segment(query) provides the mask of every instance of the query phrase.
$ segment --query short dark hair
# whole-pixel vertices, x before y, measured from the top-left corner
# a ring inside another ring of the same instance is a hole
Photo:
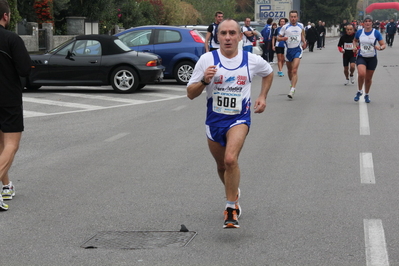
[[[239,32],[241,32],[241,29],[239,24],[236,20],[229,18],[228,18],[224,20],[219,24],[218,31],[218,33],[220,29],[222,24],[226,22],[232,21],[236,23],[238,31]]]
[[[8,3],[7,0],[0,0],[0,16],[2,17],[4,13],[5,13],[9,14],[10,12],[10,8]]]
[[[289,14],[294,13],[296,13],[298,16],[298,11],[296,10],[291,10],[289,13]]]
[[[223,12],[222,11],[218,11],[216,12],[215,13],[215,17],[219,15],[220,14],[224,15],[223,14]]]
[[[267,24],[271,24],[273,22],[273,18],[268,18],[267,23]]]

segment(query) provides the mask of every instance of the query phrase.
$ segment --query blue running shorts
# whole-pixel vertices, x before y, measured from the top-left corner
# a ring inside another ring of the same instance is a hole
[[[358,56],[356,60],[356,64],[358,65],[363,64],[361,65],[365,65],[367,70],[375,70],[377,66],[378,62],[377,57],[364,57]]]
[[[230,126],[228,127],[217,127],[206,125],[206,134],[208,138],[209,139],[213,141],[217,142],[223,146],[224,147],[226,146],[227,140],[226,136],[229,129],[237,125],[244,124],[246,124],[250,129],[250,122],[245,120],[241,120],[243,121],[238,121]]]
[[[301,59],[302,57],[303,51],[301,47],[299,46],[295,48],[287,48],[286,55],[286,60],[290,62],[291,62],[296,58],[297,58]]]

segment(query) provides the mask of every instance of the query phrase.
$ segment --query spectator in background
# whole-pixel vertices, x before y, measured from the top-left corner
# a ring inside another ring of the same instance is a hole
[[[223,12],[221,11],[217,11],[215,14],[215,22],[209,25],[206,36],[205,41],[205,51],[207,52],[218,49],[220,46],[219,47],[219,42],[217,36],[217,32],[219,24],[223,21]]]
[[[342,37],[345,33],[346,34],[345,28],[347,27],[345,26],[349,24],[345,18],[343,21],[344,22],[340,24],[340,30],[339,28],[340,32],[340,34]]]
[[[268,62],[272,62],[270,60],[270,54],[272,39],[272,24],[273,20],[272,18],[268,18],[267,23],[263,29],[262,28],[261,35],[262,35],[264,44],[262,48],[263,52],[262,54],[262,58]]]
[[[395,36],[397,26],[394,21],[394,19],[391,19],[389,23],[387,24],[386,29],[386,40],[388,47],[392,47],[394,39],[394,34]]]
[[[0,197],[0,211],[4,211],[8,210],[8,205],[4,203],[3,199],[10,200],[15,196],[15,189],[14,184],[10,181],[8,173],[19,147],[22,133],[24,129],[22,99],[22,92],[23,88],[19,77],[24,77],[28,76],[31,68],[31,60],[24,43],[20,36],[13,32],[6,30],[10,22],[11,14],[9,5],[6,0],[0,0],[0,181],[2,181],[2,187]]]
[[[314,46],[318,38],[318,33],[314,23],[311,23],[311,27],[308,30],[306,34],[306,39],[308,44],[309,50],[309,52],[313,52]]]
[[[250,18],[246,18],[244,22],[244,24],[241,28],[241,30],[243,33],[243,39],[242,37],[243,43],[243,50],[245,50],[252,53],[253,49],[253,43],[256,39],[256,35],[255,30],[251,27],[250,26],[251,19]]]
[[[385,29],[385,27],[387,23],[386,23],[383,21],[382,20],[379,26],[381,34],[384,33]]]
[[[271,60],[269,61],[274,63],[274,59],[275,49],[276,38],[274,36],[276,32],[277,28],[277,23],[273,23],[272,26],[272,39],[270,52],[270,56],[269,59]]]
[[[323,25],[321,19],[318,23],[317,29],[318,35],[317,45],[317,49],[321,50],[322,48],[323,36],[324,36],[326,31],[324,26]]]

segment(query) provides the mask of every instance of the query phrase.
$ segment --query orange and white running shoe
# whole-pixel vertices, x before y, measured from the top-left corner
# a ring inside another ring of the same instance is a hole
[[[223,228],[238,228],[240,227],[238,221],[237,213],[236,209],[233,209],[228,207],[224,212],[225,219]]]

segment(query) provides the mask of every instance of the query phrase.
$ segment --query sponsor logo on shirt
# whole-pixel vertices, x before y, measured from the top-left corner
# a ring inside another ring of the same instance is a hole
[[[245,85],[247,80],[247,78],[248,77],[239,75],[237,78],[237,85]]]
[[[232,77],[230,77],[225,80],[226,83],[233,83],[236,79],[234,76]]]

